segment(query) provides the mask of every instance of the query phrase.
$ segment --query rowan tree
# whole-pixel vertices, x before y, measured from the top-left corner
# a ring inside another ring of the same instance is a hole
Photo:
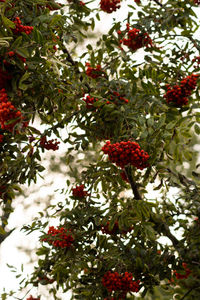
[[[122,10],[126,1],[107,0],[84,2],[77,0],[61,3],[45,0],[2,0],[0,4],[1,19],[0,34],[0,119],[1,199],[2,211],[1,242],[12,232],[6,228],[16,193],[27,183],[35,182],[44,169],[40,154],[55,151],[61,146],[66,148],[65,161],[69,168],[63,190],[63,201],[51,206],[30,224],[24,224],[24,231],[28,234],[35,230],[41,231],[40,246],[37,251],[38,261],[32,274],[22,283],[21,290],[34,287],[26,299],[44,299],[37,292],[37,286],[45,285],[50,294],[57,300],[57,290],[72,291],[72,299],[173,299],[198,299],[200,294],[199,239],[200,221],[199,176],[198,163],[189,177],[179,171],[183,164],[192,162],[195,150],[192,146],[192,136],[200,134],[199,87],[200,42],[198,38],[199,24],[199,0],[169,0],[133,1],[128,6],[127,12],[120,21],[114,17],[115,11]],[[81,52],[78,47],[93,31],[97,21],[103,22],[108,13],[113,20],[113,24],[109,31],[96,38],[96,45],[87,44]],[[34,123],[36,116],[46,129],[42,132]],[[85,154],[84,159],[75,158],[81,152]],[[177,188],[171,197],[171,188]],[[51,225],[56,217],[57,225]],[[167,242],[163,242],[161,237],[166,237]]]

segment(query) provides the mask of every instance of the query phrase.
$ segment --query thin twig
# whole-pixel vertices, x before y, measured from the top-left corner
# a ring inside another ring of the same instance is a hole
[[[163,7],[163,4],[161,3],[157,0],[152,0],[160,6]]]
[[[196,288],[192,288],[186,292],[184,296],[179,300],[181,300],[185,299],[185,297],[189,295],[192,290]]]

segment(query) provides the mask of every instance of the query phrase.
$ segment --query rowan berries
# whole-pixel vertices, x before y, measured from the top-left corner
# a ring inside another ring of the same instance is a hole
[[[143,150],[141,150],[139,144],[135,142],[130,142],[132,141],[125,142],[123,141],[115,144],[111,144],[108,140],[105,145],[102,147],[102,151],[109,156],[109,160],[122,168],[123,168],[127,165],[131,165],[137,168],[142,170],[148,166],[147,162],[149,158],[149,157],[148,153]]]
[[[54,139],[47,141],[46,136],[42,136],[44,137],[40,138],[40,145],[41,147],[46,149],[47,150],[51,150],[55,151],[59,149],[59,148],[58,144],[61,143],[56,140],[58,139]]]
[[[143,33],[138,29],[135,28],[131,29],[129,24],[127,24],[126,27],[127,34],[127,38],[123,38],[120,40],[120,44],[126,45],[127,47],[133,51],[135,51],[145,46],[146,47],[152,47],[153,45],[153,44],[152,40],[148,34],[149,33]]]
[[[200,63],[200,56],[197,56],[193,58],[192,61],[193,63],[197,63],[198,64],[194,66],[194,68],[198,68],[198,66]]]
[[[103,12],[112,13],[114,11],[116,11],[119,7],[120,9],[120,0],[101,0],[100,2],[100,6],[101,10],[105,11]]]
[[[74,241],[74,239],[71,233],[71,231],[70,229],[66,229],[63,227],[54,228],[54,226],[50,226],[48,231],[47,233],[48,237],[41,240],[48,243],[54,246],[55,247],[66,248],[70,248],[72,244]]]
[[[87,109],[94,109],[94,105],[93,107],[94,102],[98,101],[98,99],[90,96],[91,95],[87,95],[85,99],[84,97],[83,100],[86,104]]]
[[[177,84],[172,87],[170,85],[166,85],[167,89],[167,91],[164,96],[165,100],[166,98],[167,103],[169,103],[171,102],[177,106],[181,106],[189,104],[188,103],[188,99],[187,97],[191,95],[193,90],[195,89],[197,84],[197,80],[199,76],[198,74],[192,74],[181,80],[181,81],[179,85]]]
[[[124,274],[120,274],[117,272],[113,272],[109,271],[105,273],[102,279],[102,283],[104,287],[105,286],[110,293],[114,291],[124,292],[123,293],[124,297],[125,296],[127,292],[138,292],[139,290],[139,280],[135,281],[134,282],[132,273],[125,272]]]
[[[114,104],[119,105],[123,103],[127,103],[126,104],[130,101],[129,100],[122,96],[117,92],[114,92],[110,95],[106,96],[107,98],[106,100],[105,98],[105,103],[108,104]],[[96,109],[93,104],[98,101],[98,99],[90,96],[91,95],[87,95],[83,100],[86,104],[87,109],[93,110],[97,110]]]
[[[72,188],[72,193],[74,198],[81,199],[85,198],[88,194],[88,192],[86,191],[84,191],[84,185],[79,185],[81,186],[77,186],[74,188]]]
[[[14,33],[17,34],[23,32],[28,35],[30,35],[32,32],[34,28],[33,26],[25,26],[20,23],[22,23],[19,17],[16,17],[14,22],[16,27],[13,30]]]
[[[86,71],[86,74],[87,76],[92,78],[95,79],[103,75],[104,71],[102,70],[101,65],[98,64],[96,67],[96,68],[91,67],[90,64],[91,63],[86,63],[87,68],[88,67]]]
[[[107,234],[111,235],[118,234],[127,234],[127,233],[132,231],[133,229],[132,225],[130,228],[126,229],[124,229],[120,230],[119,228],[118,221],[115,221],[114,225],[112,229],[109,229],[109,225],[110,223],[109,221],[105,224],[107,225],[101,225],[101,230],[103,234]]]
[[[17,123],[21,122],[23,118],[21,112],[14,107],[11,102],[8,101],[8,97],[6,92],[5,89],[1,89],[0,92],[0,123],[1,127],[3,130],[7,130],[12,132],[14,127]],[[13,122],[9,123],[8,122],[12,121],[13,119]]]
[[[186,263],[182,263],[183,268],[185,272],[186,273],[182,274],[178,273],[175,269],[173,272],[176,277],[176,279],[187,279],[191,273],[192,272],[188,267],[187,269],[187,265]]]

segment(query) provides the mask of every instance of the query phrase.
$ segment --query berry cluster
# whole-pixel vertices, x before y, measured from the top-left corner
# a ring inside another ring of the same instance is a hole
[[[32,32],[34,28],[32,27],[34,26],[25,26],[20,23],[22,23],[19,17],[16,17],[14,22],[16,26],[14,30],[13,28],[13,32],[16,34],[23,32],[28,35],[30,35]]]
[[[100,2],[100,6],[101,10],[105,11],[103,12],[112,13],[114,11],[116,11],[119,7],[120,9],[120,0],[101,0]]]
[[[194,68],[198,68],[198,66],[200,63],[200,56],[196,56],[196,57],[192,59],[193,64],[194,63],[196,63],[198,64],[194,66]]]
[[[116,104],[121,104],[122,102],[127,103],[129,102],[129,100],[122,96],[117,92],[114,91],[112,94],[113,95],[108,95],[107,98],[109,100],[105,100],[106,102],[104,103],[108,104],[112,104],[111,103],[118,105]],[[87,109],[89,109],[96,110],[96,109],[93,104],[98,101],[98,99],[90,96],[91,95],[87,95],[83,100],[86,104]]]
[[[94,109],[94,105],[93,107],[94,102],[98,101],[98,99],[90,96],[91,95],[87,95],[85,99],[84,97],[83,100],[86,104],[87,109]]]
[[[56,140],[58,139],[54,139],[47,141],[46,136],[43,136],[40,140],[40,145],[41,147],[46,149],[47,150],[51,150],[55,151],[59,149],[59,148],[58,144],[61,143]]]
[[[86,74],[87,76],[92,78],[95,79],[101,76],[102,76],[103,72],[102,67],[101,69],[101,65],[98,64],[96,67],[96,68],[91,67],[90,63],[86,63],[87,68],[88,67],[86,71]]]
[[[111,144],[108,140],[105,145],[102,147],[102,151],[109,156],[109,160],[122,168],[123,168],[127,165],[131,165],[141,170],[147,167],[148,166],[147,161],[149,157],[148,153],[143,150],[141,150],[139,144],[135,142],[130,142],[132,141],[125,142],[123,141],[115,144]]]
[[[3,130],[7,130],[12,132],[14,127],[17,123],[21,122],[23,117],[22,118],[21,112],[16,109],[12,103],[8,101],[8,97],[6,92],[5,89],[1,89],[0,92],[0,123],[1,127]],[[11,123],[7,123],[11,121]],[[13,123],[12,121],[13,119]]]
[[[84,191],[84,185],[79,185],[81,186],[77,186],[74,188],[72,188],[72,193],[74,198],[81,199],[85,198],[88,194],[88,192],[86,191]]]
[[[21,61],[25,63],[26,62],[26,58],[25,58],[17,53],[14,52],[14,51],[10,51],[6,53],[10,58],[16,55],[17,55],[17,56]]]
[[[101,230],[103,234],[107,234],[112,235],[120,233],[125,234],[132,231],[133,229],[133,227],[131,227],[126,230],[125,229],[121,230],[119,228],[118,221],[115,221],[114,225],[112,229],[109,229],[109,226],[110,222],[109,221],[105,224],[107,225],[102,225],[101,228]]]
[[[54,246],[55,247],[66,248],[70,248],[72,244],[74,241],[74,239],[71,234],[71,230],[68,230],[62,227],[54,228],[54,226],[50,226],[47,235],[49,236],[46,238],[42,239],[42,241],[46,242]]]
[[[197,84],[197,80],[199,76],[198,74],[191,74],[182,80],[179,85],[177,84],[172,87],[170,85],[166,85],[167,89],[167,91],[165,95],[164,94],[164,98],[166,98],[167,103],[170,103],[171,102],[177,106],[187,105],[188,103],[188,99],[187,97],[191,95],[193,90],[195,89]]]
[[[110,293],[113,291],[119,291],[123,292],[122,296],[125,296],[127,292],[138,292],[139,290],[139,280],[135,281],[134,282],[132,273],[125,272],[124,274],[120,274],[117,272],[113,272],[109,271],[105,273],[102,279],[102,283],[104,287],[105,286]]]
[[[40,297],[38,297],[36,298],[31,295],[25,300],[40,300]]]
[[[124,38],[120,40],[120,44],[126,45],[127,47],[133,51],[135,51],[145,46],[146,47],[153,46],[152,40],[149,36],[148,33],[143,33],[138,29],[135,28],[131,29],[129,24],[127,24],[126,27],[127,34],[128,38]],[[118,31],[118,34],[120,35],[123,33],[120,31]]]
[[[128,103],[129,101],[129,100],[118,93],[119,92],[114,91],[110,97],[109,98],[110,101],[107,101],[108,105],[110,102],[111,101],[113,101],[116,105],[119,101],[119,104],[122,100],[124,103]]]
[[[182,265],[184,269],[185,273],[183,274],[178,273],[175,269],[174,271],[174,275],[176,276],[176,279],[187,279],[191,273],[192,272],[188,267],[187,269],[187,265],[186,263],[182,263]]]

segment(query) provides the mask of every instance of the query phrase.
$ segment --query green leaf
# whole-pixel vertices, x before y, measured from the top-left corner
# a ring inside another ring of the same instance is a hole
[[[26,84],[25,81],[30,77],[30,73],[28,72],[26,72],[21,78],[19,82],[19,88],[25,91],[26,89],[27,91],[27,89],[30,85],[31,84]]]
[[[7,17],[3,16],[2,15],[2,19],[4,24],[7,28],[11,28],[14,29],[15,27],[15,23],[8,19]]]
[[[24,58],[28,58],[29,57],[29,53],[27,49],[25,48],[19,48],[15,50],[17,54],[18,54]]]
[[[200,134],[200,125],[199,127],[196,123],[194,126],[195,133],[198,135]]]
[[[5,235],[6,233],[4,229],[0,226],[0,233],[1,235]]]

